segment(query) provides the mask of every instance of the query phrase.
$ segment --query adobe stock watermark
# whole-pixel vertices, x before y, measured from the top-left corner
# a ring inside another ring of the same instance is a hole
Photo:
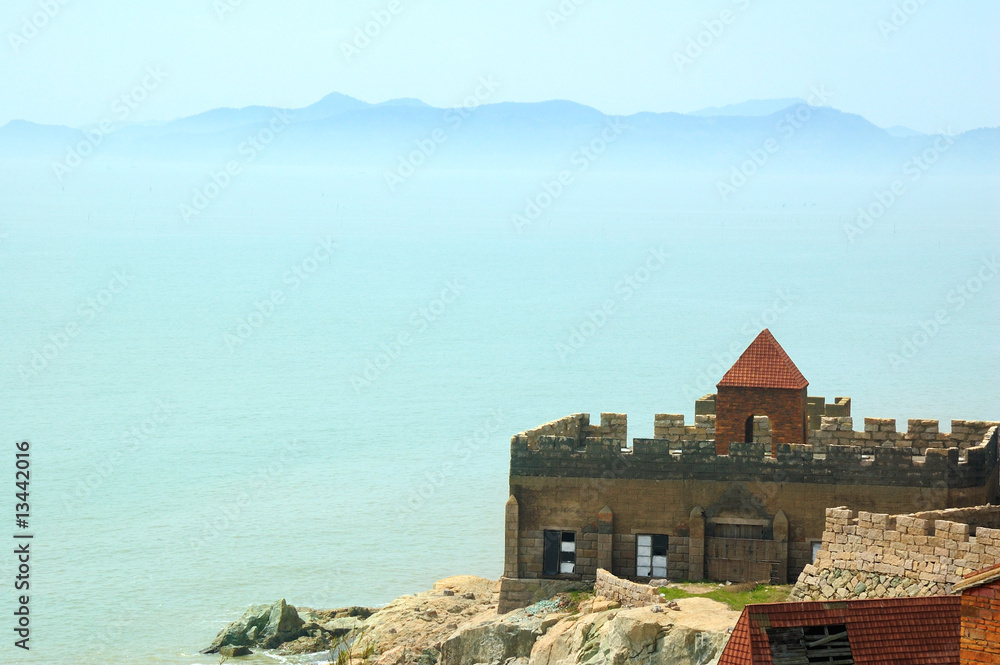
[[[8,40],[14,53],[18,54],[30,41],[38,36],[62,11],[65,6],[69,4],[70,0],[39,0],[37,10],[23,17],[20,28],[16,31],[8,31]]]
[[[887,18],[879,19],[877,26],[884,41],[888,41],[891,35],[897,32],[905,26],[920,10],[923,6],[927,4],[928,0],[903,0],[905,1],[893,5],[891,13]]]
[[[374,10],[370,13],[371,19],[362,25],[356,27],[352,38],[348,41],[341,42],[340,48],[345,59],[349,64],[353,58],[359,55],[366,49],[391,25],[395,18],[404,10],[400,0],[390,0],[383,8]]]
[[[587,0],[561,0],[555,8],[546,10],[545,17],[552,29],[555,30],[559,25],[567,22],[570,18],[574,16],[579,8],[586,4]]]
[[[751,4],[751,0],[731,0],[736,7],[736,11],[722,9],[716,17],[703,21],[703,29],[693,36],[688,38],[687,43],[681,51],[674,51],[673,58],[679,73],[683,73],[686,67],[690,66],[715,44],[718,39],[725,33],[728,27],[734,23],[741,13],[747,10]]]
[[[52,163],[53,171],[59,181],[83,164],[84,160],[94,153],[106,137],[118,129],[120,123],[126,122],[131,115],[168,76],[159,65],[146,67],[144,75],[138,83],[117,97],[111,105],[111,115],[98,122],[94,127],[82,131],[84,138],[76,144],[67,147],[65,157]]]
[[[437,297],[430,300],[427,304],[416,309],[412,314],[408,326],[395,335],[389,342],[384,342],[380,347],[380,351],[365,361],[364,369],[358,374],[351,375],[351,385],[356,395],[373,385],[417,338],[428,330],[430,326],[441,318],[465,290],[465,286],[457,279],[450,279],[445,284]]]
[[[737,193],[759,170],[767,164],[771,157],[779,152],[783,142],[789,139],[810,121],[816,107],[824,106],[834,96],[821,84],[818,88],[813,87],[805,105],[797,105],[794,110],[790,110],[775,124],[775,134],[765,139],[759,147],[747,151],[747,159],[731,168],[728,179],[717,181],[716,188],[724,203],[732,195]]]
[[[916,326],[916,330],[899,341],[898,350],[887,353],[887,361],[892,369],[897,369],[916,356],[919,350],[925,347],[947,326],[952,322],[951,316],[961,311],[972,302],[985,285],[992,281],[1000,271],[1000,264],[996,253],[989,258],[982,259],[975,273],[965,281],[954,286],[946,296],[947,307],[939,307],[931,317],[920,321]]]
[[[291,115],[288,111],[276,109],[265,127],[250,135],[236,147],[241,158],[228,161],[224,166],[211,172],[207,182],[194,188],[190,203],[179,203],[179,212],[185,222],[199,216],[225,191],[229,188],[236,178],[242,174],[245,167],[253,162],[267,149],[292,121]]]
[[[233,13],[242,5],[244,0],[213,0],[213,8],[219,21],[225,21],[228,15]]]
[[[231,353],[235,353],[237,348],[245,345],[258,329],[263,327],[271,320],[275,313],[286,301],[287,297],[305,283],[322,267],[330,263],[337,245],[336,241],[330,236],[318,240],[314,248],[309,254],[285,271],[281,280],[289,289],[273,289],[265,298],[255,301],[253,309],[239,320],[235,327],[223,333],[223,341]]]
[[[128,457],[153,437],[158,436],[164,426],[170,421],[171,415],[179,408],[157,398],[155,407],[150,414],[139,423],[121,433],[118,448],[109,453],[99,453],[97,457],[91,464],[89,469],[85,470],[77,480],[71,496],[63,491],[62,500],[67,513],[73,513],[78,505],[88,500],[115,472]]]
[[[607,118],[606,125],[599,135],[586,144],[579,147],[570,158],[571,169],[564,169],[550,179],[543,180],[535,194],[526,198],[524,208],[521,213],[512,214],[511,219],[517,233],[520,234],[539,219],[575,182],[577,177],[588,170],[608,149],[619,138],[626,128],[621,117]]]
[[[201,525],[199,534],[190,540],[190,548],[196,552],[208,546],[234,528],[250,510],[260,495],[283,483],[289,466],[297,460],[305,456],[305,451],[298,441],[294,441],[284,447],[277,458],[265,467],[261,468],[248,479],[242,490],[238,492],[226,503],[216,506],[212,517]]]
[[[775,292],[773,301],[756,315],[747,318],[740,327],[740,338],[732,342],[726,352],[713,354],[714,362],[697,374],[693,384],[685,384],[684,388],[685,394],[703,395],[714,391],[717,384],[724,374],[739,358],[751,340],[755,338],[764,328],[768,328],[776,323],[800,300],[799,296],[783,288],[779,288]]]
[[[432,472],[426,472],[423,481],[410,495],[405,505],[405,513],[416,513],[453,477],[460,472],[463,464],[471,458],[473,454],[481,452],[489,442],[491,437],[501,431],[504,414],[500,408],[493,410],[476,430],[469,436],[455,445],[451,453],[444,458],[444,462]]]
[[[903,178],[894,179],[886,189],[878,190],[874,193],[874,200],[866,206],[857,208],[857,216],[853,223],[845,224],[843,228],[848,241],[853,244],[858,236],[863,235],[874,226],[875,222],[884,216],[907,191],[907,180],[911,183],[918,181],[950,148],[954,143],[953,134],[949,129],[936,137],[932,145],[921,152],[914,155],[902,165]]]
[[[18,371],[21,381],[25,382],[36,376],[59,358],[77,336],[81,334],[86,326],[92,324],[98,316],[106,312],[115,299],[126,290],[135,278],[124,269],[114,271],[106,286],[84,299],[76,309],[70,320],[56,331],[50,334],[41,346],[32,350],[30,362],[19,366]]]
[[[588,311],[581,322],[571,327],[567,340],[556,343],[555,350],[563,364],[572,355],[582,348],[592,338],[612,319],[621,306],[631,300],[634,295],[643,289],[653,276],[667,265],[667,255],[662,246],[650,250],[644,262],[633,270],[625,274],[614,286],[615,297],[607,298],[597,309]]]
[[[398,156],[396,169],[384,171],[384,178],[391,192],[395,192],[396,188],[416,173],[417,169],[424,165],[438,149],[443,144],[447,141],[450,133],[458,130],[467,119],[499,89],[500,83],[493,74],[480,78],[472,93],[461,102],[459,106],[448,108],[442,116],[443,125],[435,128],[424,137],[415,141],[415,149],[407,154]]]

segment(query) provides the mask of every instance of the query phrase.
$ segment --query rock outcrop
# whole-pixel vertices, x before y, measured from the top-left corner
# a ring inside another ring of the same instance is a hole
[[[218,653],[222,646],[255,647],[272,650],[285,642],[299,638],[305,623],[293,606],[288,604],[282,599],[269,605],[265,604],[251,606],[240,618],[223,629],[208,648],[201,652],[207,654]]]
[[[644,665],[710,665],[716,663],[739,616],[724,605],[708,599],[692,598],[677,601],[678,610],[671,610],[662,605],[631,609],[613,609],[570,617],[561,620],[535,643],[528,661],[530,665],[622,665],[629,663]]]
[[[353,665],[620,665],[713,665],[718,659],[739,614],[719,603],[701,597],[626,610],[613,600],[564,594],[503,615],[497,614],[498,583],[468,575],[440,580],[431,591],[399,598],[377,611],[354,608],[322,611],[302,609],[291,618],[296,609],[283,602],[254,607],[220,633],[206,653],[215,653],[223,644],[273,649],[284,636],[279,653],[322,652],[336,646],[342,638],[350,647]]]

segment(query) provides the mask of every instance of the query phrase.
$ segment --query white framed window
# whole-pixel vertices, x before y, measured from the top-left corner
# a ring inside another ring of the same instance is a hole
[[[543,549],[543,575],[571,574],[575,573],[576,553],[576,533],[571,531],[545,530],[544,534]]]
[[[643,577],[666,578],[667,572],[668,536],[659,534],[638,534],[636,540],[636,577]]]

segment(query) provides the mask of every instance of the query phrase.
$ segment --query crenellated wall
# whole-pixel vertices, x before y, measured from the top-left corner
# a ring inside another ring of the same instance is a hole
[[[939,432],[939,421],[926,419],[908,419],[906,432],[898,432],[895,419],[864,418],[864,431],[854,431],[852,417],[823,417],[820,429],[809,433],[809,443],[819,448],[831,444],[859,446],[868,452],[880,448],[895,448],[911,450],[913,455],[924,455],[928,449],[939,449],[956,448],[962,451],[980,444],[987,431],[999,423],[995,421],[979,421],[951,420],[951,433]]]
[[[850,510],[843,507],[827,509],[822,545],[814,564],[807,565],[799,577],[792,598],[812,600],[940,595],[949,593],[964,575],[1000,563],[1000,506],[981,506],[893,515]]]
[[[511,440],[511,476],[589,477],[602,479],[612,472],[617,479],[716,479],[827,484],[905,486],[945,488],[985,488],[997,469],[997,438],[985,436],[995,424],[982,421],[954,421],[952,434],[939,433],[936,421],[910,419],[907,433],[895,432],[893,420],[866,419],[866,432],[854,432],[850,417],[825,417],[813,444],[777,444],[772,457],[768,440],[731,444],[728,455],[717,455],[713,440],[700,435],[709,430],[707,420],[690,427],[684,425],[683,415],[658,414],[655,423],[656,439],[634,439],[632,448],[624,448],[625,418],[623,414],[602,414],[602,426],[590,426],[587,414],[578,414],[514,436]],[[994,482],[980,503],[999,498]]]

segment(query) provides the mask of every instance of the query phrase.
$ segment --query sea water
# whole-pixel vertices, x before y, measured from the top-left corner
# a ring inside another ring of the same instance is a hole
[[[456,573],[498,578],[503,566],[503,511],[511,434],[573,412],[628,412],[630,436],[651,436],[654,412],[681,412],[693,421],[693,401],[709,391],[758,331],[768,326],[808,379],[810,395],[852,395],[856,426],[864,416],[941,418],[998,419],[998,296],[1000,281],[994,274],[997,233],[983,210],[927,209],[919,198],[852,242],[843,231],[853,209],[833,196],[815,206],[799,200],[706,212],[655,180],[606,181],[602,191],[579,191],[557,211],[520,230],[511,221],[537,177],[521,177],[507,189],[448,175],[392,205],[352,184],[259,181],[197,220],[180,219],[175,191],[149,172],[123,184],[102,177],[63,191],[24,187],[9,173],[8,207],[0,220],[0,465],[6,468],[1,539],[14,534],[14,443],[31,442],[31,648],[16,663],[215,663],[217,658],[196,653],[249,605],[277,600],[317,608],[380,604]],[[13,643],[13,556],[1,556],[0,634]]]

